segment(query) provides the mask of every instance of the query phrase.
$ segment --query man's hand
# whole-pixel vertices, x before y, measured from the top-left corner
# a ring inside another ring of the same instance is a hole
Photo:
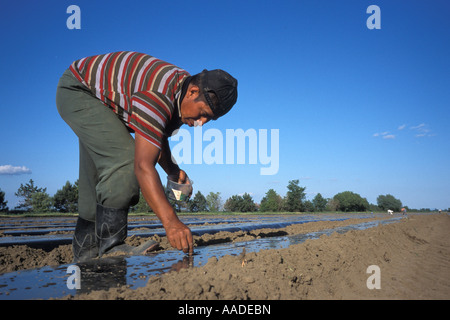
[[[193,254],[193,237],[191,232],[189,228],[183,223],[177,219],[177,221],[172,222],[168,223],[164,226],[166,231],[166,235],[171,245],[179,250],[181,250],[185,253]]]
[[[188,177],[185,171],[180,169],[178,179],[177,183],[178,182],[179,184],[183,184],[187,183],[190,184]]]
[[[179,172],[178,179],[177,183],[182,184],[186,184],[190,185],[191,183],[191,182],[186,173],[184,170],[180,170]],[[189,199],[192,195],[193,190],[191,187],[191,190],[188,196]]]

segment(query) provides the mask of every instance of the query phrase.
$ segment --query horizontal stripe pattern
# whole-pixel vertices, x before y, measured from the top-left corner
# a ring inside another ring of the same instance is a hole
[[[184,79],[189,76],[188,72],[171,64],[146,54],[129,51],[120,51],[111,53],[82,58],[72,63],[70,69],[76,78],[87,87],[99,99],[106,105],[110,107],[127,126],[142,136],[151,143],[160,148],[166,126],[172,117],[173,112],[176,112],[174,105],[176,95],[181,89],[181,85]]]

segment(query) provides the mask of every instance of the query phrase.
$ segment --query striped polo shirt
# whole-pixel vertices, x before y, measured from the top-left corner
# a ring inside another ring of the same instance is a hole
[[[127,51],[116,52],[88,57],[73,62],[70,69],[76,78],[81,82],[99,99],[113,110],[126,126],[142,136],[157,147],[161,148],[162,139],[165,134],[165,130],[172,118],[177,118],[178,127],[182,124],[179,120],[179,99],[183,81],[191,75],[185,70],[146,54]]]

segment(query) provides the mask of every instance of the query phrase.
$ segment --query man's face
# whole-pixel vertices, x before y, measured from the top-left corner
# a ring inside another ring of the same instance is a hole
[[[202,101],[195,101],[199,94],[199,87],[194,85],[190,85],[188,89],[186,94],[181,103],[181,121],[191,127],[197,124],[202,125],[208,122],[214,115],[211,109],[208,104]]]

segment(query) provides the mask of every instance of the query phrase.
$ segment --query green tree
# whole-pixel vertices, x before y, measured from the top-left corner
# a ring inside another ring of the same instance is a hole
[[[242,212],[252,212],[256,211],[256,206],[254,201],[250,194],[246,193],[244,193],[244,194],[242,197],[242,204],[240,210]]]
[[[256,206],[251,196],[247,193],[246,193],[242,196],[238,195],[234,195],[227,199],[225,203],[224,207],[226,211],[235,212],[251,212],[256,211]]]
[[[369,202],[369,206],[368,210],[372,212],[376,212],[381,211],[383,210],[377,205],[370,203]]]
[[[260,211],[265,212],[277,212],[281,210],[282,202],[281,196],[277,194],[277,192],[273,189],[269,189],[266,193],[266,195],[262,198],[260,206]]]
[[[35,212],[49,212],[51,208],[52,204],[52,197],[51,197],[45,192],[36,192],[31,195],[31,201],[32,211]]]
[[[206,199],[203,194],[199,191],[198,191],[192,200],[189,204],[189,210],[192,212],[198,212],[207,211],[207,203]]]
[[[302,206],[302,211],[307,212],[314,212],[314,206],[312,202],[313,201],[307,200],[305,201],[303,201]]]
[[[26,185],[21,184],[18,190],[15,194],[18,198],[23,198],[17,207],[17,208],[21,209],[22,208],[28,211],[32,209],[32,197],[34,193],[46,193],[46,188],[38,188],[38,187],[34,185],[34,180],[30,179],[29,183],[25,184]]]
[[[139,213],[145,213],[152,212],[152,209],[148,204],[143,195],[141,191],[140,194],[139,201],[132,209],[133,211]]]
[[[337,199],[331,198],[332,199],[328,199],[325,211],[337,211],[339,207],[339,201]]]
[[[220,209],[222,204],[222,200],[220,196],[220,192],[215,192],[217,193],[211,192],[206,196],[207,206],[207,207],[210,212],[218,212]]]
[[[319,212],[320,212],[324,211],[327,205],[327,199],[323,198],[321,194],[319,192],[314,198],[312,201],[313,207],[314,207],[314,211]]]
[[[287,188],[288,190],[285,201],[285,210],[291,212],[300,212],[302,209],[302,203],[305,197],[305,192],[306,187],[300,187],[299,184],[299,180],[297,179],[298,180],[293,180],[289,181]]]
[[[65,185],[60,189],[56,192],[53,198],[53,204],[56,210],[60,212],[69,212],[73,213],[78,211],[78,180],[72,185],[68,180]]]
[[[398,199],[396,199],[393,195],[389,194],[385,195],[379,195],[377,198],[377,206],[383,210],[387,210],[400,211],[402,207],[402,202]]]
[[[5,200],[5,192],[0,189],[0,212],[4,212],[8,211],[7,202],[9,202]]]
[[[224,208],[226,211],[233,212],[239,211],[240,204],[242,200],[242,197],[238,195],[233,195],[227,199],[224,205]]]
[[[346,212],[355,211],[365,211],[369,208],[369,204],[367,200],[368,199],[363,198],[358,194],[349,191],[345,191],[335,195],[333,198],[339,202],[338,210]]]

